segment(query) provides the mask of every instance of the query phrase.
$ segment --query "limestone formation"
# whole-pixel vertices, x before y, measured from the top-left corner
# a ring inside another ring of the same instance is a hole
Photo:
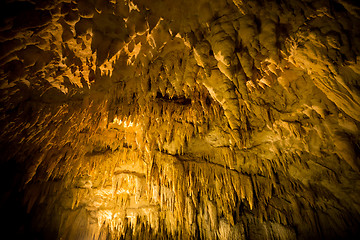
[[[1,212],[5,222],[2,233],[14,239],[317,239],[357,239],[360,235],[360,4],[352,0],[177,0],[23,0],[5,0],[0,3],[0,126]]]

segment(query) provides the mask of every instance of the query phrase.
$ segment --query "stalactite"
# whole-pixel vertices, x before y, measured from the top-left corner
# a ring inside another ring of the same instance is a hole
[[[135,239],[196,239],[273,239],[343,238],[356,236],[359,223],[359,159],[357,155],[359,132],[358,96],[359,52],[356,4],[348,1],[289,1],[285,4],[274,1],[175,1],[95,1],[80,0],[68,2],[58,1],[52,3],[18,2],[3,4],[6,12],[9,4],[19,9],[20,13],[5,20],[1,29],[0,86],[1,118],[0,147],[5,176],[8,168],[24,196],[23,201],[30,215],[41,215],[44,228],[51,224],[60,239],[127,239],[130,235]],[[14,161],[16,171],[7,166]]]

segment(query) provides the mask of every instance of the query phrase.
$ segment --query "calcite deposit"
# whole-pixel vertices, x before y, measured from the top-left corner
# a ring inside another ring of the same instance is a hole
[[[256,239],[358,239],[360,235],[360,3],[351,0],[107,0],[4,0],[0,5],[0,157],[2,234],[12,239]]]

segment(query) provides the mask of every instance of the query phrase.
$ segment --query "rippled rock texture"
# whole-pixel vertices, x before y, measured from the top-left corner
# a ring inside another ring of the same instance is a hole
[[[9,233],[15,239],[325,239],[349,239],[359,237],[360,221],[360,130],[360,4],[355,0],[269,0],[161,0],[55,0],[13,1],[7,0],[1,3],[0,42],[0,100],[1,212],[5,222],[3,233]]]

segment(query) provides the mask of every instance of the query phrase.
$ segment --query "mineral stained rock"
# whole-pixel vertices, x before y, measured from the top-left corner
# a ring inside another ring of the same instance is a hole
[[[14,239],[317,239],[357,239],[360,234],[360,4],[351,0],[177,0],[33,0],[4,0],[0,7],[0,155],[1,194],[2,233]]]

